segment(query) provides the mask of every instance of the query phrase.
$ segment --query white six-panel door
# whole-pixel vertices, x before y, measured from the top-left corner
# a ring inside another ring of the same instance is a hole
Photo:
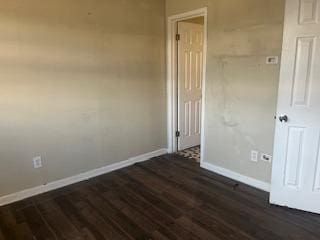
[[[272,176],[270,202],[276,204],[318,213],[320,213],[320,22],[320,0],[286,0],[286,5],[283,49],[279,90],[274,157]]]
[[[195,146],[200,145],[201,123],[202,88],[203,68],[203,54],[204,30],[203,25],[184,22],[178,22],[178,32],[180,36],[180,40],[178,42],[178,128],[181,136],[178,139],[178,149],[180,150]]]

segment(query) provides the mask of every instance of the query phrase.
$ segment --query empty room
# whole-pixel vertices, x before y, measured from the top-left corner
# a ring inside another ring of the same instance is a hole
[[[320,240],[320,0],[27,0],[0,0],[0,240],[188,240]]]

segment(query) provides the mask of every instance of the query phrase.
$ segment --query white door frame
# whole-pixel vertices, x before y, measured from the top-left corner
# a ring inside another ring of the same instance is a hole
[[[205,95],[206,69],[207,43],[207,7],[203,8],[168,17],[167,34],[167,129],[168,151],[170,153],[175,152],[177,148],[176,134],[177,126],[177,85],[178,81],[177,76],[177,43],[176,45],[177,22],[193,18],[200,17],[204,17],[204,33],[203,72],[202,99],[201,122],[201,157],[200,161],[202,164],[204,149],[205,139],[204,135]]]

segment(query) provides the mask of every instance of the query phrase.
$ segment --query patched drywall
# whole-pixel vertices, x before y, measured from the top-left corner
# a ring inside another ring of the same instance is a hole
[[[208,6],[208,47],[207,62],[205,133],[205,151],[204,160],[216,165],[262,181],[270,182],[271,174],[271,163],[260,162],[256,163],[250,161],[250,151],[255,150],[272,155],[275,123],[274,118],[276,111],[277,94],[280,65],[266,65],[266,57],[271,55],[280,56],[281,52],[284,11],[284,0],[200,0],[166,0],[166,15],[169,16]]]
[[[0,0],[0,80],[1,84],[0,93],[0,159],[0,196],[74,175],[166,147],[165,70],[165,38],[164,21],[165,5],[163,0],[107,0],[103,1],[97,0],[30,0],[26,1],[14,0]],[[32,157],[42,155],[43,168],[33,170]]]

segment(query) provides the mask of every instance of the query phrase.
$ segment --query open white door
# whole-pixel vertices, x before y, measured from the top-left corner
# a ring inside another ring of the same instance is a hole
[[[204,25],[184,22],[178,22],[178,32],[180,39],[178,42],[178,128],[181,136],[178,139],[178,150],[189,148],[195,146],[200,145],[201,123],[202,87],[203,69],[203,53],[204,31]]]
[[[276,128],[274,158],[271,188],[270,203],[313,212],[320,213],[320,22],[320,0],[286,0],[286,6],[284,36],[283,50],[280,81],[278,103],[278,112]]]

